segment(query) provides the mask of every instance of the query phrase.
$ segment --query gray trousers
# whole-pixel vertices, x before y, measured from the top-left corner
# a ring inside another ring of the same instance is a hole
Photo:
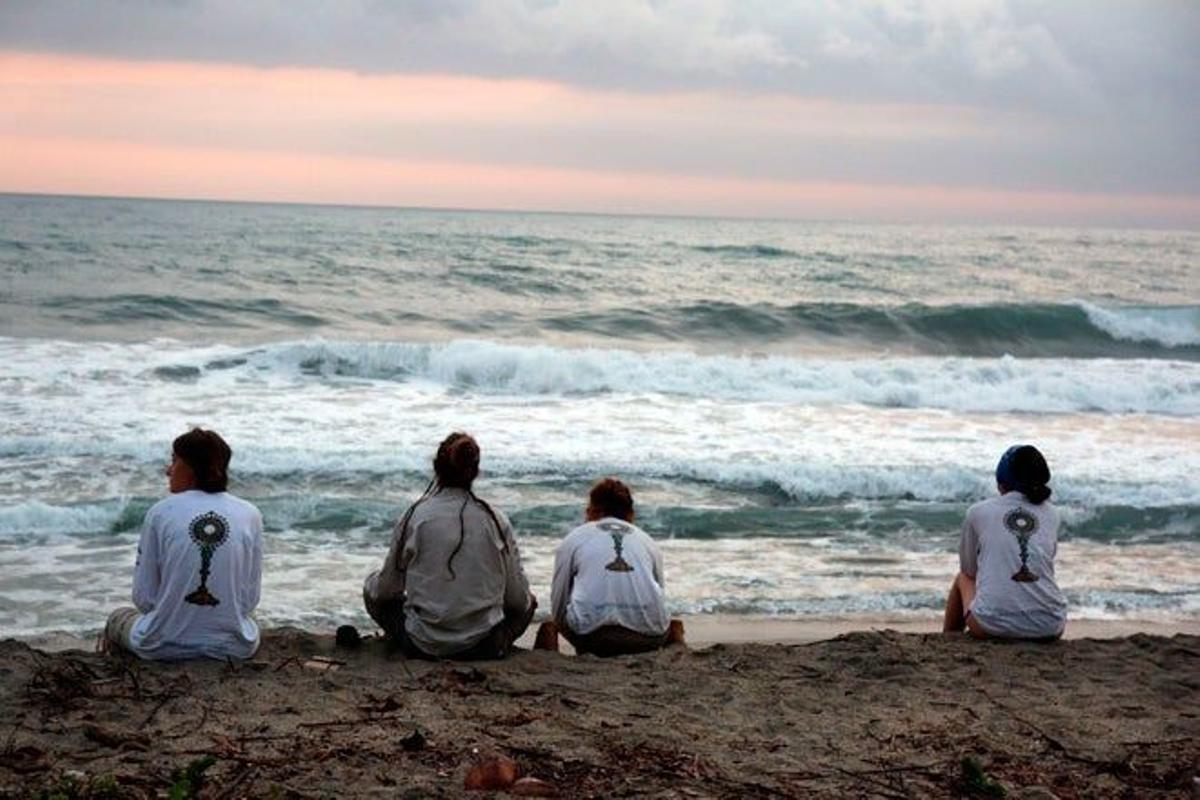
[[[404,597],[381,601],[375,597],[374,593],[378,572],[372,572],[365,580],[363,594],[364,606],[369,615],[387,635],[402,646],[407,656],[418,658],[435,658],[420,650],[405,633]],[[536,599],[531,595],[528,611],[517,613],[506,612],[505,617],[481,642],[450,657],[459,660],[487,660],[505,658],[513,644],[527,629],[537,608]]]

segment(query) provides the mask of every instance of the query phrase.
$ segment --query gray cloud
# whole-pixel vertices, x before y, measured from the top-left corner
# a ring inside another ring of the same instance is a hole
[[[1184,0],[1135,3],[1124,0],[810,0],[804,3],[775,0],[350,0],[333,4],[314,0],[98,0],[85,4],[55,0],[9,0],[0,6],[0,47],[145,59],[181,59],[257,65],[331,67],[373,73],[421,72],[546,79],[584,87],[648,93],[700,90],[829,98],[850,103],[924,104],[934,108],[972,107],[997,122],[993,136],[964,136],[954,141],[842,141],[813,137],[792,147],[774,139],[756,147],[713,131],[695,131],[682,150],[665,134],[650,132],[642,147],[633,148],[628,130],[572,131],[584,146],[572,147],[569,136],[543,136],[534,156],[548,163],[729,172],[751,176],[910,181],[999,187],[1196,194],[1200,185],[1200,3]],[[521,153],[523,141],[500,132],[472,139],[481,152]],[[431,149],[452,148],[454,133],[443,140],[430,135]],[[357,146],[372,149],[370,131]]]

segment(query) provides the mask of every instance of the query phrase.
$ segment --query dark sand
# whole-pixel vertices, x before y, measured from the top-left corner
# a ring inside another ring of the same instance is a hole
[[[1186,635],[1067,640],[1051,645],[991,643],[913,633],[868,632],[807,644],[730,644],[612,659],[520,652],[507,661],[471,664],[406,661],[373,641],[355,653],[334,652],[331,638],[275,629],[251,663],[152,664],[80,652],[44,653],[12,640],[0,644],[0,796],[25,797],[74,782],[80,796],[166,797],[175,771],[208,754],[215,758],[199,797],[457,797],[471,763],[492,752],[514,759],[522,773],[550,781],[562,797],[964,797],[962,760],[971,755],[1015,797],[1191,797],[1200,765],[1200,636]],[[309,657],[321,654],[346,662],[333,670],[314,669]]]

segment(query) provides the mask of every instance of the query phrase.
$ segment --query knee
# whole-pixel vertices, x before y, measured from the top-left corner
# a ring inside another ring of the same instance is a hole
[[[364,580],[363,589],[364,598],[368,597],[375,594],[377,588],[379,575],[379,570],[374,570],[368,574]]]

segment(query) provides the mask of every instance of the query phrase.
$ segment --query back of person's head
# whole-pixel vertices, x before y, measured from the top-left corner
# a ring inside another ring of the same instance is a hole
[[[453,488],[470,489],[479,472],[480,449],[475,439],[466,433],[456,432],[446,437],[439,446],[433,465],[438,484],[442,487]]]
[[[627,485],[615,477],[605,477],[594,484],[591,488],[589,494],[589,517],[599,518],[612,517],[628,521],[632,521],[634,517],[634,503],[631,492]]]
[[[228,481],[228,467],[232,454],[231,449],[221,436],[214,431],[197,428],[177,437],[173,442],[172,449],[174,454],[190,468],[195,478],[195,488],[208,493],[226,492]]]
[[[1019,491],[1035,504],[1040,504],[1051,496],[1051,490],[1047,485],[1051,478],[1050,470],[1042,454],[1032,445],[1014,445],[1005,452],[996,468],[996,481],[1003,489]]]

